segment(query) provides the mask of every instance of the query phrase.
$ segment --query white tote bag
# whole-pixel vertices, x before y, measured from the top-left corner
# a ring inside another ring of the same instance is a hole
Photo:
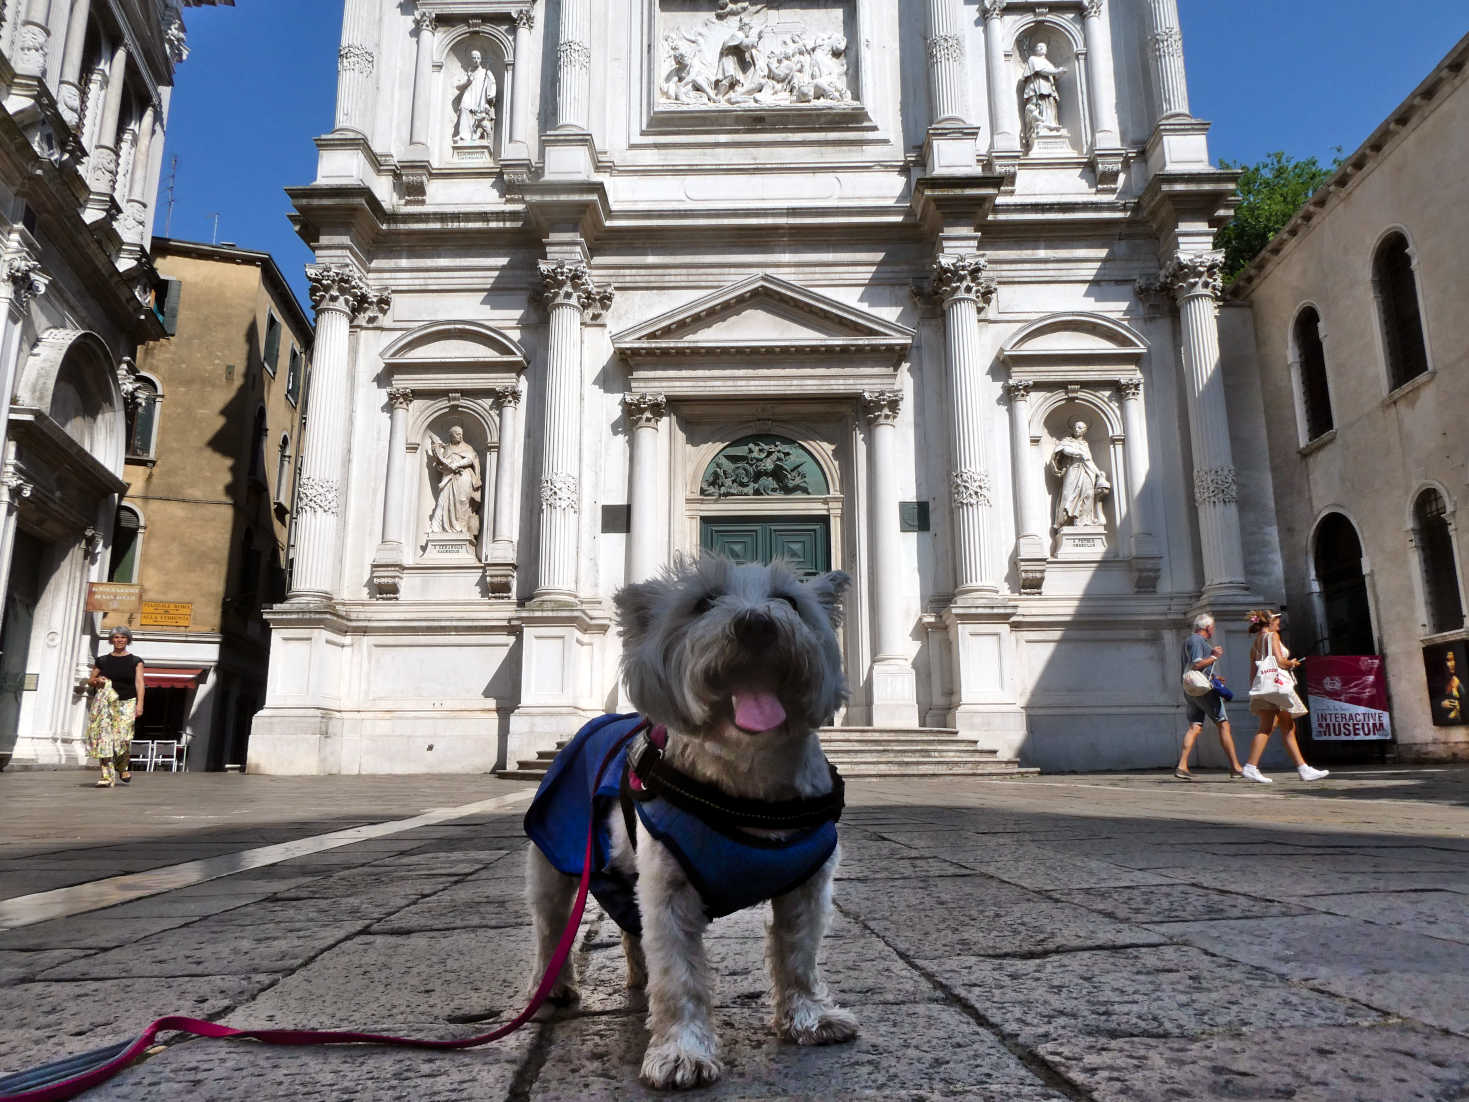
[[[1191,697],[1201,697],[1212,691],[1212,685],[1207,675],[1201,671],[1189,668],[1182,676],[1182,686],[1186,694]]]
[[[1267,636],[1265,653],[1258,661],[1254,680],[1250,692],[1251,703],[1258,701],[1279,709],[1290,711],[1297,706],[1294,696],[1294,677],[1281,668],[1275,656],[1273,643]]]

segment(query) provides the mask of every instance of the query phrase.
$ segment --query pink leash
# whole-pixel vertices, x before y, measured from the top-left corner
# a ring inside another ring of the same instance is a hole
[[[136,1040],[0,1080],[0,1102],[62,1102],[112,1078],[147,1050],[161,1031],[176,1031],[207,1038],[244,1038],[279,1046],[370,1044],[437,1050],[459,1050],[481,1046],[503,1038],[525,1024],[544,1004],[572,950],[586,903],[592,869],[596,823],[594,816],[589,827],[582,874],[571,915],[547,970],[527,1006],[514,1019],[488,1033],[467,1038],[446,1040],[418,1039],[359,1032],[315,1030],[265,1029],[238,1029],[191,1017],[169,1016],[153,1021]],[[600,767],[593,788],[599,784],[612,760],[630,740],[647,728],[645,722],[611,747]],[[94,1060],[106,1060],[92,1068]]]

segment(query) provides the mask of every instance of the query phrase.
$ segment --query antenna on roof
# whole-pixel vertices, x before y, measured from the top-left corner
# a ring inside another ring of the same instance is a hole
[[[177,175],[179,162],[179,158],[176,153],[171,159],[167,189],[167,202],[164,237],[171,237],[171,223],[174,210]]]
[[[218,229],[221,212],[212,212],[213,224],[213,228],[211,244],[218,245]]]

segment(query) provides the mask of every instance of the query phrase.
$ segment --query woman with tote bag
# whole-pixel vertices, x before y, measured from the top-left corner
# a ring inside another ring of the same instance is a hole
[[[1272,730],[1279,726],[1288,753],[1294,761],[1301,781],[1313,781],[1325,778],[1330,771],[1314,769],[1306,763],[1300,751],[1295,734],[1295,719],[1308,713],[1296,690],[1294,675],[1290,672],[1301,665],[1301,660],[1290,658],[1290,652],[1279,639],[1280,614],[1272,610],[1256,610],[1249,614],[1250,633],[1256,636],[1251,649],[1252,671],[1250,711],[1260,717],[1260,727],[1254,738],[1248,761],[1242,772],[1246,779],[1260,783],[1273,783],[1259,772],[1258,764],[1267,746]]]

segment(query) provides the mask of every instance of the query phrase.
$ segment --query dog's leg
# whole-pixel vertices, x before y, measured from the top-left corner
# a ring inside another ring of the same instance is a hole
[[[628,990],[642,990],[646,988],[648,980],[647,963],[640,938],[623,931],[622,941],[627,967],[626,986]]]
[[[576,879],[561,873],[549,862],[537,846],[533,844],[528,847],[526,866],[526,886],[534,928],[535,952],[527,993],[534,993],[550,965],[569,918],[578,883]],[[564,1006],[576,1003],[579,999],[574,953],[568,957],[547,999],[552,1005]]]
[[[821,978],[817,961],[820,944],[830,924],[832,909],[832,882],[840,856],[837,850],[822,869],[795,890],[772,900],[773,917],[767,936],[767,961],[773,985],[774,1009],[773,1027],[779,1036],[802,1045],[821,1045],[850,1041],[858,1035],[858,1024],[854,1015],[836,1005]]]
[[[702,938],[708,923],[698,892],[691,886],[674,857],[645,831],[640,833],[638,852],[638,899],[643,928],[642,944],[647,961],[650,1040],[642,1063],[641,1078],[649,1086],[660,1089],[697,1087],[716,1081],[722,1072],[711,1022],[711,978]]]

